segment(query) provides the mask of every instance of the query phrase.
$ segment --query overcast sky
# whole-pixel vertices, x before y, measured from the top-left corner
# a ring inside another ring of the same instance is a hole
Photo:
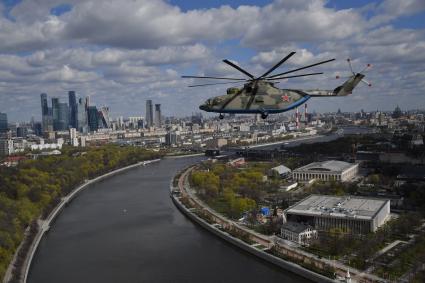
[[[94,0],[86,1],[24,0],[20,1],[2,0],[0,6],[0,111],[7,113],[11,121],[29,120],[33,116],[40,119],[40,93],[45,92],[51,97],[58,96],[66,103],[68,90],[75,90],[79,96],[91,95],[91,101],[98,106],[108,105],[113,116],[129,116],[144,115],[146,98],[162,104],[164,115],[182,116],[198,111],[198,105],[208,97],[223,94],[228,86],[219,86],[199,88],[186,88],[195,81],[179,78],[184,74],[241,76],[221,61],[227,57],[253,73],[259,75],[293,50],[298,52],[278,70],[285,70],[336,57],[335,62],[313,68],[308,71],[324,71],[325,75],[282,82],[281,87],[309,89],[313,88],[334,89],[340,82],[334,76],[348,74],[347,57],[353,58],[353,68],[359,72],[368,62],[374,66],[367,74],[367,79],[374,85],[370,88],[362,84],[347,98],[312,99],[308,102],[310,110],[323,111],[350,111],[392,109],[398,104],[404,109],[425,108],[425,0],[347,1],[299,0],[254,1],[122,0],[118,1]]]

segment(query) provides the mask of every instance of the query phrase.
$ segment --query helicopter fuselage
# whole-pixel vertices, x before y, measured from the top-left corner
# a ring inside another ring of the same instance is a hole
[[[241,114],[248,113],[268,114],[285,112],[295,108],[301,105],[311,98],[308,94],[300,90],[286,89],[280,89],[274,86],[273,82],[263,81],[256,81],[245,84],[243,88],[239,89],[231,88],[227,95],[218,96],[208,99],[204,104],[200,105],[200,109],[208,112],[225,113],[237,113]]]

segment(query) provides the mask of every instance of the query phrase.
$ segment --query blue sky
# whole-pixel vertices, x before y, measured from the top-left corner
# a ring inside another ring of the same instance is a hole
[[[39,1],[23,0],[19,1],[1,0],[0,7],[2,14],[0,22],[0,112],[7,112],[12,121],[26,120],[33,116],[40,118],[39,94],[44,91],[50,96],[57,96],[66,101],[67,90],[76,90],[79,96],[91,95],[94,104],[110,106],[113,116],[127,116],[144,115],[144,101],[150,99],[162,104],[165,114],[180,116],[198,111],[197,106],[206,98],[224,93],[227,86],[191,89],[187,85],[199,82],[179,78],[183,74],[224,75],[240,76],[220,61],[225,58],[233,60],[254,74],[259,74],[292,51],[298,52],[280,69],[292,68],[335,57],[335,62],[313,70],[326,72],[323,77],[298,79],[282,83],[285,87],[334,89],[338,84],[334,75],[347,73],[346,57],[352,57],[354,66],[357,71],[369,62],[375,66],[366,76],[374,83],[372,88],[360,87],[347,99],[310,100],[309,109],[319,111],[333,111],[339,108],[345,111],[392,109],[398,104],[403,108],[425,108],[425,4],[423,0],[341,1],[305,0],[235,1],[132,0],[114,1],[99,0]]]

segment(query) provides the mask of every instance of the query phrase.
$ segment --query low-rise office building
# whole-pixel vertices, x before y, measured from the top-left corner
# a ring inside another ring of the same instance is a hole
[[[357,175],[358,171],[358,164],[334,160],[328,161],[311,163],[302,167],[298,168],[293,171],[293,178],[299,181],[307,181],[313,179],[318,179],[326,181],[334,180],[339,181],[347,181],[351,179]]]
[[[297,222],[312,226],[319,231],[327,231],[333,228],[338,228],[347,233],[358,234],[365,234],[376,231],[388,218],[390,214],[390,200],[384,199],[344,196],[311,195],[285,210],[286,218],[288,222]]]
[[[311,240],[317,238],[317,230],[315,230],[312,226],[303,224],[302,223],[292,222],[287,222],[282,225],[281,232],[281,237],[284,239],[303,245],[308,245]]]

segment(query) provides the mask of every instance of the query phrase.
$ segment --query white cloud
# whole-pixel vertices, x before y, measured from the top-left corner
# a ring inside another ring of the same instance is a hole
[[[399,17],[408,16],[425,10],[425,2],[422,0],[405,0],[401,1],[397,0],[386,0],[376,7],[377,15],[370,19],[370,25],[377,25],[381,24],[386,23]]]
[[[346,38],[360,31],[364,22],[359,14],[351,9],[337,11],[324,6],[325,2],[321,0],[277,1],[262,8],[253,6],[241,6],[235,9],[227,5],[212,9],[194,10],[183,12],[178,8],[160,0],[93,1],[75,2],[71,11],[59,17],[48,15],[49,9],[53,7],[53,1],[43,1],[39,8],[27,0],[13,9],[12,14],[17,18],[17,22],[3,21],[6,28],[0,33],[0,37],[9,37],[10,41],[2,50],[17,48],[31,50],[44,47],[57,41],[78,41],[82,43],[97,44],[134,49],[139,48],[156,48],[166,45],[183,45],[196,43],[201,40],[212,41],[220,41],[233,38],[242,38],[242,42],[248,46],[263,47],[277,46],[284,43],[299,41],[307,42]],[[30,16],[31,10],[37,17]]]
[[[50,15],[50,9],[64,2],[53,0],[24,0],[13,8],[10,14],[14,21],[0,16],[0,91],[1,111],[27,106],[13,104],[16,99],[27,100],[36,114],[39,107],[38,92],[46,92],[53,95],[64,94],[70,89],[75,89],[79,93],[92,95],[98,104],[108,104],[119,113],[139,111],[143,106],[143,100],[148,97],[176,107],[169,107],[170,112],[196,111],[198,103],[207,97],[223,93],[228,85],[199,89],[192,89],[185,87],[193,81],[178,78],[183,74],[213,75],[245,77],[237,71],[220,61],[222,56],[235,53],[238,65],[258,76],[292,51],[298,52],[278,70],[305,65],[332,58],[338,60],[306,71],[325,71],[325,76],[299,78],[282,83],[282,87],[311,88],[334,88],[338,83],[331,79],[335,74],[349,71],[345,59],[352,56],[355,70],[359,70],[367,63],[372,63],[376,67],[367,75],[374,85],[372,89],[360,87],[354,95],[341,102],[332,99],[330,103],[315,100],[314,104],[323,108],[343,103],[357,107],[367,99],[372,103],[387,105],[394,102],[398,94],[402,94],[421,106],[420,99],[425,91],[423,76],[425,69],[425,31],[421,29],[399,29],[390,21],[408,16],[425,9],[423,1],[385,1],[379,4],[371,4],[359,9],[339,9],[329,8],[325,0],[277,0],[263,7],[255,6],[242,6],[235,8],[223,6],[217,8],[183,11],[164,0],[134,0],[117,1],[95,0],[83,1],[77,0],[67,1],[72,7],[71,11],[59,16]],[[242,53],[248,49],[251,59]],[[232,46],[227,45],[230,39]]]

